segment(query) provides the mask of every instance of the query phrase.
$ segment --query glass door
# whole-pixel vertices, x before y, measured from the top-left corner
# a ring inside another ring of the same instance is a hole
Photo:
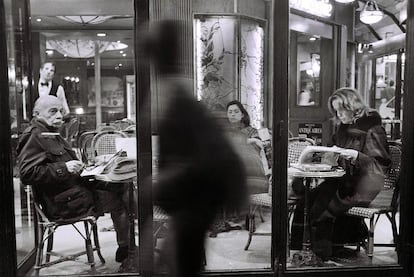
[[[18,35],[31,38],[30,43],[24,44],[26,51],[16,48],[15,87],[11,90],[13,103],[11,113],[15,114],[17,126],[11,126],[16,133],[12,135],[12,140],[17,142],[21,133],[30,125],[36,124],[38,118],[33,111],[35,102],[47,94],[55,96],[63,102],[63,126],[57,131],[77,157],[83,163],[87,170],[106,162],[120,149],[124,149],[124,156],[132,162],[136,162],[135,93],[135,72],[134,7],[131,1],[96,3],[86,7],[84,2],[69,1],[58,6],[51,0],[33,1],[23,3],[30,5],[30,14],[22,14],[22,19],[29,20],[25,26],[30,26],[10,39],[16,42],[22,41]],[[132,177],[125,178],[120,175],[99,183],[93,188],[103,209],[97,221],[97,231],[98,245],[92,238],[92,245],[100,248],[100,256],[95,255],[95,269],[91,268],[87,255],[80,256],[77,261],[70,261],[53,264],[59,258],[52,255],[50,259],[52,266],[35,265],[27,274],[37,271],[40,276],[86,274],[94,270],[96,274],[129,273],[138,274],[138,251],[139,243],[136,208],[137,204],[137,181]],[[23,185],[19,177],[18,167],[16,166],[15,190],[16,198],[16,234],[18,261],[22,261],[35,245],[35,228],[40,222],[33,219],[34,210],[31,190],[33,186]],[[64,255],[85,251],[85,242],[76,230],[86,236],[82,222],[75,224],[76,229],[69,225],[59,226],[53,234],[53,251]],[[47,262],[45,245],[43,255],[38,254],[37,261]],[[32,67],[17,68],[18,62]],[[136,166],[128,172],[136,177]],[[63,179],[53,179],[57,184],[67,182]],[[36,185],[37,192],[43,188]]]
[[[30,63],[29,46],[28,9],[27,3],[23,1],[5,1],[6,6],[7,42],[9,89],[9,98],[11,126],[11,164],[13,173],[14,206],[16,241],[16,256],[18,268],[24,271],[33,263],[35,244],[35,229],[36,231],[33,207],[31,200],[30,187],[23,185],[20,181],[17,160],[17,148],[18,142],[24,130],[28,125],[31,116],[28,103],[30,98],[29,79],[30,81]]]
[[[317,274],[340,274],[350,268],[357,269],[386,267],[393,268],[400,264],[398,248],[399,204],[392,199],[398,197],[399,185],[394,175],[398,176],[401,168],[402,149],[400,144],[387,140],[387,135],[382,128],[381,114],[370,109],[370,101],[363,92],[360,80],[355,80],[361,87],[340,87],[341,80],[345,80],[344,71],[348,57],[339,57],[343,47],[352,58],[354,54],[347,47],[346,35],[341,26],[320,18],[316,19],[294,10],[290,15],[290,61],[288,166],[287,200],[288,210],[288,232],[286,270],[287,274],[306,273],[307,270],[317,270]],[[397,78],[397,55],[384,57],[377,61],[377,78],[382,81],[384,102],[393,102],[395,87],[384,90],[386,86],[385,77],[388,83]],[[363,169],[371,163],[379,166],[380,170],[377,181],[366,179],[360,184],[358,180],[366,177]],[[374,153],[369,150],[371,142],[375,144],[379,151]],[[345,157],[346,149],[353,149],[354,156]],[[389,209],[389,214],[374,209],[380,206]],[[376,132],[374,142],[366,133]],[[344,109],[349,112],[348,116],[343,116]],[[376,97],[380,102],[379,88]],[[356,134],[361,128],[365,128],[363,132]],[[379,180],[380,184],[374,188],[371,184],[378,184]],[[362,122],[369,124],[361,127]],[[354,83],[348,81],[348,86]],[[335,5],[338,9],[343,6]]]

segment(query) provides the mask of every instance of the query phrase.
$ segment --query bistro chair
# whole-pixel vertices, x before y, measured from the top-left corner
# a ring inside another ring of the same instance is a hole
[[[92,149],[93,147],[95,157],[97,156],[109,154],[114,154],[117,152],[115,142],[116,138],[126,138],[129,136],[128,135],[120,131],[100,131],[102,132],[99,132],[93,137],[92,142]]]
[[[96,131],[87,131],[82,133],[78,136],[77,143],[80,155],[80,159],[81,159],[83,163],[88,164],[88,162],[93,160],[94,156],[94,151],[92,147],[92,140],[97,133]]]
[[[66,123],[63,126],[64,129],[62,131],[64,139],[68,142],[71,147],[73,144],[73,142],[76,142],[76,139],[79,133],[79,129],[80,123],[79,119],[75,117],[73,117]]]
[[[122,118],[124,119],[117,120],[110,124],[116,125],[114,126],[117,126],[118,130],[124,130],[130,126],[133,125],[135,125],[134,121],[131,120],[127,118]]]
[[[390,142],[389,147],[392,163],[391,167],[385,177],[383,190],[378,194],[368,207],[353,207],[346,212],[346,215],[360,217],[358,218],[369,219],[369,224],[368,241],[363,243],[366,249],[367,256],[371,258],[373,257],[374,246],[390,247],[394,247],[398,250],[397,243],[398,245],[398,235],[396,219],[396,213],[398,212],[399,202],[399,178],[401,163],[401,156],[402,152],[400,143]],[[385,215],[389,221],[391,225],[393,237],[393,243],[374,243],[374,237],[376,224],[378,221],[381,215]]]
[[[99,132],[106,131],[118,131],[120,130],[118,126],[118,125],[111,123],[103,123],[99,124],[99,125],[96,130]]]
[[[254,194],[250,195],[249,210],[247,224],[248,222],[248,240],[243,250],[248,250],[253,236],[255,235],[264,236],[269,236],[272,234],[269,232],[256,232],[255,215],[258,210],[261,221],[264,222],[263,211],[261,210],[265,207],[268,208],[272,208],[272,192],[271,177],[269,183],[269,188],[268,193],[264,193]],[[315,143],[312,139],[306,138],[297,137],[293,137],[288,139],[288,164],[294,163],[298,162],[300,154],[306,146],[315,145]],[[289,194],[288,201],[288,216],[289,222],[296,206],[297,199]]]
[[[153,218],[154,226],[153,241],[154,251],[160,253],[160,249],[156,247],[158,239],[163,238],[166,233],[168,230],[169,217],[162,208],[154,204],[153,209]],[[207,264],[206,259],[205,250],[203,253],[203,263],[204,267]]]
[[[97,218],[94,216],[86,216],[78,220],[66,220],[62,221],[56,220],[50,220],[45,213],[43,204],[37,196],[32,186],[31,193],[35,209],[35,223],[37,228],[36,237],[37,245],[35,263],[34,267],[36,275],[39,275],[40,269],[52,266],[59,263],[67,261],[78,261],[78,258],[83,255],[87,255],[87,260],[86,264],[90,265],[92,272],[95,272],[95,267],[94,252],[96,252],[102,264],[104,264],[105,260],[100,252],[100,248],[97,227]],[[85,250],[74,253],[58,253],[53,250],[54,234],[59,227],[71,225],[76,231],[85,241]],[[83,233],[80,229],[80,226],[77,226],[78,223],[83,224],[84,228]],[[59,258],[51,260],[51,256],[55,256]],[[91,238],[93,235],[94,245],[93,247]],[[47,245],[45,254],[44,251],[45,243]]]

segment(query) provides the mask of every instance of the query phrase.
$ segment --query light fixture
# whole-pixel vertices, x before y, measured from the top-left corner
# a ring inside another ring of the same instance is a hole
[[[68,22],[85,25],[90,24],[99,24],[104,22],[109,19],[113,17],[114,16],[97,16],[93,15],[95,16],[57,16],[57,18],[64,20]]]
[[[97,33],[96,35],[99,37],[105,37],[106,35],[106,33]]]
[[[347,4],[350,3],[354,2],[354,0],[335,0],[336,2],[341,3]]]
[[[67,57],[74,58],[90,58],[95,56],[95,47],[98,47],[99,54],[105,51],[112,51],[124,49],[128,47],[128,45],[123,43],[119,43],[99,40],[100,41],[90,40],[75,39],[71,40],[46,40],[46,47],[52,51],[54,50]]]
[[[75,110],[76,115],[77,114],[84,114],[84,109],[81,107],[77,108]]]
[[[360,13],[360,21],[366,24],[373,24],[378,22],[383,18],[384,14],[378,7],[378,6],[375,0],[371,0],[373,1],[367,1],[363,9]]]
[[[373,46],[371,43],[368,47],[368,53],[372,54],[373,52]]]

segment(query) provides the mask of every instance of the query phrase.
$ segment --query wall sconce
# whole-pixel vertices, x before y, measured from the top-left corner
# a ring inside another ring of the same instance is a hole
[[[378,22],[383,18],[384,14],[378,7],[378,6],[375,0],[371,0],[373,1],[367,1],[363,9],[360,14],[360,21],[366,24],[373,24]]]

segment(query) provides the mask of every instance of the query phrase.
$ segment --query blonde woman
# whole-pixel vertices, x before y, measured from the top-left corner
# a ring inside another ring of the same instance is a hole
[[[335,123],[335,128],[331,144],[339,147],[340,152],[338,163],[347,173],[341,178],[328,179],[318,187],[311,191],[311,198],[312,204],[310,213],[311,223],[312,247],[314,251],[323,261],[334,255],[339,257],[344,253],[343,249],[332,249],[332,242],[340,243],[361,241],[367,235],[365,226],[360,219],[342,216],[351,206],[368,206],[380,191],[384,183],[384,175],[391,163],[385,131],[381,124],[381,118],[377,111],[367,107],[358,93],[353,88],[340,88],[331,95],[328,101],[328,107]],[[297,232],[292,238],[292,244],[297,246],[297,242],[301,237]],[[294,221],[298,219],[301,215],[296,214]]]

